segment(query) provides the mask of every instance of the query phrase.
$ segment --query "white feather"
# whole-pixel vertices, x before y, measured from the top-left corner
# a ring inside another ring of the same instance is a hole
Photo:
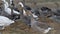
[[[52,28],[49,28],[45,30],[44,33],[48,33]]]
[[[38,18],[38,16],[37,16],[33,14],[32,14],[34,18]]]
[[[23,3],[21,2],[19,2],[19,6],[20,4],[22,8],[24,7]],[[26,15],[26,11],[23,9],[23,15]]]
[[[8,6],[9,8],[8,2],[5,1],[5,0],[1,0],[4,2],[4,7],[6,8],[4,8],[5,10]]]
[[[12,4],[12,0],[10,0],[10,4]]]
[[[26,15],[26,13],[24,9],[23,10],[23,15]]]
[[[9,19],[10,18],[8,18],[4,16],[0,16],[0,26],[3,26],[3,30],[4,28],[4,27],[8,26],[13,23],[14,23],[14,21]]]
[[[8,18],[4,16],[0,16],[0,24],[7,24],[14,23],[14,21],[9,19],[10,18]]]
[[[6,13],[10,14],[11,16],[11,9],[7,7],[9,7],[8,1],[7,3],[5,0],[2,2],[6,3],[4,5],[5,9],[4,7]],[[13,13],[20,14],[20,13],[14,10],[13,9]]]
[[[9,8],[5,9],[5,12],[9,14],[10,16],[11,14],[11,10],[12,9]],[[20,13],[14,10],[13,9],[13,13],[17,14],[21,14]]]
[[[19,6],[20,4],[23,8],[24,6],[22,2],[21,2],[19,2]]]

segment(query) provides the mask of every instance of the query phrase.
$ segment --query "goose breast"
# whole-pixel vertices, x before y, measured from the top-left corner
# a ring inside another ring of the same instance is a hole
[[[14,23],[14,21],[9,19],[9,18],[2,16],[0,16],[0,24],[9,25],[12,23]]]

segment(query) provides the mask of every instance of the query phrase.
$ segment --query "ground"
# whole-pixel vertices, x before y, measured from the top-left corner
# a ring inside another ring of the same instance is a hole
[[[26,24],[20,21],[19,21],[15,23],[10,25],[11,26],[6,27],[3,31],[2,29],[1,32],[3,34],[43,34],[45,33],[40,33],[35,31],[31,28],[29,29],[27,25],[24,25]],[[46,18],[45,20],[41,19],[42,22],[46,22],[48,24],[52,27],[53,27],[55,28],[46,34],[60,34],[60,26],[59,28],[60,24],[56,22],[55,22],[52,20]]]
[[[12,24],[4,29],[5,29],[0,31],[2,34],[43,34],[43,33],[40,33],[35,31],[31,28],[29,29],[27,25],[25,25],[25,23],[23,23],[22,21],[15,22],[14,24]],[[47,18],[43,20],[42,18],[40,18],[40,21],[45,22],[50,25],[51,27],[54,27],[54,30],[51,31],[46,34],[60,34],[60,23],[54,21],[54,20],[51,20]],[[40,8],[41,6],[46,6],[50,8],[56,8],[56,5],[54,4],[55,2],[44,2],[44,3],[39,3],[37,5],[39,5]],[[31,4],[29,3],[26,4],[31,7]],[[59,5],[60,5],[60,3],[58,2]],[[43,0],[40,1],[42,2]],[[48,1],[48,0],[47,0]],[[50,0],[51,1],[51,0]],[[59,0],[60,1],[60,0]],[[15,2],[16,3],[16,2]],[[18,2],[17,2],[18,3]]]

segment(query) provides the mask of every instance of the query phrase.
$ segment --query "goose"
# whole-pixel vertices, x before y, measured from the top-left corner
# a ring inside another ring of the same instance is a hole
[[[32,12],[32,15],[33,15],[35,19],[39,17],[36,15],[35,16],[36,12],[34,13],[31,11],[33,11],[31,8],[25,5],[24,6],[22,2],[17,3],[22,6],[21,7],[25,8],[23,10],[23,14],[26,15],[26,11],[24,10],[28,10]],[[38,13],[38,12],[37,11],[37,13]]]
[[[14,6],[13,9],[18,12],[20,12],[16,6],[14,5],[13,0],[10,0],[10,5],[13,5]]]
[[[28,10],[28,8],[29,8],[29,10],[32,10],[30,8],[24,5],[23,4],[22,2],[17,3],[23,8],[23,15],[27,17],[24,17],[25,19],[24,20],[26,22],[26,24],[28,24],[30,26],[30,20],[28,16],[26,16],[27,15],[25,9]],[[35,19],[37,16],[33,14],[32,14],[34,16]],[[29,20],[29,21],[26,21],[26,20]],[[25,8],[24,7],[25,7]],[[27,9],[26,8],[27,8]]]
[[[28,6],[24,4],[22,3],[24,2],[19,2],[18,4],[22,6],[20,7],[22,7],[26,10],[30,10],[32,9]]]
[[[19,2],[18,5],[20,5],[23,9],[23,15],[26,15],[26,11],[24,10],[31,10],[31,8],[30,7],[25,5],[21,2]]]
[[[8,16],[10,18],[12,18],[10,17],[9,16],[11,16],[11,8],[9,8],[9,5],[7,1],[6,0],[2,0],[4,3],[4,12],[6,12],[6,14],[10,15]],[[13,16],[12,17],[16,17],[11,19],[15,20],[16,18],[19,19],[20,19],[20,12],[16,11],[13,9]]]
[[[60,16],[60,9],[59,8],[57,9],[52,10],[54,15],[59,16]]]
[[[54,16],[55,18],[55,16],[58,17],[60,16],[60,8],[54,9],[56,8],[52,9],[53,16],[52,17]]]
[[[39,18],[40,16],[40,12],[38,6],[37,8],[37,3],[35,2],[32,3],[33,8],[32,8],[31,12]]]
[[[29,10],[30,13],[31,8],[27,6],[23,5],[23,3],[21,2],[17,3],[23,8],[23,14],[25,17],[23,19],[26,25],[28,25],[30,29],[31,25],[30,26],[31,21],[30,20],[31,16],[28,15],[29,16],[25,16],[27,15],[25,9],[26,10]]]
[[[41,12],[42,10],[41,15],[43,15],[43,17],[51,17],[52,15],[52,10],[50,8],[46,7],[42,6],[44,7],[41,7]]]
[[[7,26],[8,26],[13,23],[16,22],[4,16],[0,16],[0,26],[2,29],[2,30]]]
[[[10,10],[9,5],[7,1],[6,0],[2,0],[4,2],[4,6],[5,8],[4,7],[6,14],[7,12],[10,16],[11,14],[11,8]],[[17,14],[21,14],[17,11],[13,10],[13,13]]]
[[[60,16],[54,15],[50,17],[49,18],[49,19],[53,19],[52,20],[57,22],[60,23]]]
[[[47,7],[41,7],[41,10],[44,11],[46,10],[51,11],[51,9]]]
[[[38,9],[33,9],[31,10],[32,14],[36,15],[33,17],[38,18],[40,15],[40,13]]]
[[[31,28],[36,31],[42,32],[43,33],[47,33],[51,30],[54,29],[52,28],[48,25],[46,23],[40,22],[36,20],[33,18],[31,18]]]

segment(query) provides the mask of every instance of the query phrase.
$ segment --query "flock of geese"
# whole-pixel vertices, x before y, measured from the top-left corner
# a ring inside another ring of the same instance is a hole
[[[26,22],[26,24],[30,27],[31,27],[36,30],[41,31],[44,33],[48,33],[52,28],[46,24],[38,21],[39,17],[46,17],[51,19],[55,18],[53,19],[58,18],[60,17],[60,11],[59,13],[60,10],[55,9],[55,11],[52,11],[50,8],[46,7],[41,7],[41,9],[33,9],[28,6],[23,4],[23,2],[19,2],[18,4],[20,4],[18,5],[22,7],[23,11],[21,12],[15,8],[16,7],[10,7],[8,2],[6,0],[2,0],[4,8],[2,11],[3,12],[1,16],[0,14],[0,28],[1,26],[3,30],[6,26],[8,26],[13,23],[15,23],[15,20],[20,19],[21,19],[21,13],[23,16],[22,17],[24,22]],[[14,6],[13,5],[15,4],[13,4],[13,0],[10,0],[10,5]],[[44,25],[44,27],[40,26],[43,25]],[[12,12],[13,12],[13,13],[12,14]]]

